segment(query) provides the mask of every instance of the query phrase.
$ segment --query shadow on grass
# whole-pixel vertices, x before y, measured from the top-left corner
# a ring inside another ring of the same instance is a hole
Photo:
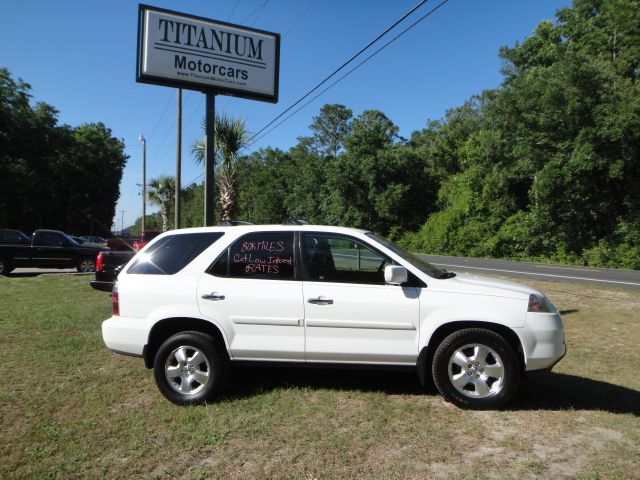
[[[379,392],[387,394],[425,395],[440,395],[432,384],[425,386],[420,385],[416,373],[409,371],[390,371],[308,368],[264,367],[236,367],[231,371],[231,379],[224,395],[228,399],[246,398],[278,389],[295,388],[324,389],[338,391]],[[522,384],[518,393],[505,409],[510,410],[600,410],[615,413],[630,413],[640,417],[640,392],[624,387],[601,381],[570,375],[555,373],[542,373],[529,376]]]
[[[640,417],[640,392],[635,390],[606,382],[577,376],[557,373],[542,373],[532,375],[524,382],[518,394],[507,408],[511,410],[599,410],[614,413],[629,413]]]
[[[416,373],[412,371],[372,370],[338,369],[294,367],[257,367],[233,366],[231,373],[230,380],[224,394],[225,398],[245,398],[277,389],[296,388],[323,389],[339,391],[378,392],[389,394],[421,394],[427,392],[437,393],[435,388],[425,388],[420,384]]]
[[[25,278],[36,277],[42,275],[41,273],[25,272],[21,272],[19,273],[13,273],[7,274],[6,273],[5,278]]]

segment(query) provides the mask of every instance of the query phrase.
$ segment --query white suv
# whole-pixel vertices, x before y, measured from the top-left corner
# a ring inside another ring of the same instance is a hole
[[[542,293],[524,285],[466,275],[460,276],[431,265],[367,231],[338,227],[309,225],[200,227],[168,232],[154,239],[125,266],[112,293],[114,314],[101,325],[106,346],[117,353],[143,357],[147,368],[153,368],[158,389],[175,404],[195,404],[214,398],[223,388],[231,363],[378,366],[416,369],[423,384],[430,374],[444,398],[463,408],[494,408],[502,405],[513,396],[525,371],[549,369],[565,355],[563,324],[558,311]]]

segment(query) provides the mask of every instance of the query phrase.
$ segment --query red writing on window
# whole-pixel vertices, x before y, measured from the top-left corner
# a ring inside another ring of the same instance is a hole
[[[250,253],[235,253],[232,259],[234,263],[241,263],[246,264],[243,269],[247,273],[271,273],[275,274],[280,273],[279,265],[286,265],[290,267],[293,265],[292,257],[267,256],[265,257],[255,257]]]
[[[280,252],[284,250],[284,241],[258,241],[256,242],[243,242],[241,248],[241,252],[257,251],[272,252]]]

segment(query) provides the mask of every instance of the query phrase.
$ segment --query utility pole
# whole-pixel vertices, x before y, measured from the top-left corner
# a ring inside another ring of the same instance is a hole
[[[175,219],[175,229],[180,229],[180,202],[181,180],[181,164],[182,132],[182,89],[178,87],[177,100],[177,135],[176,158],[176,167],[175,190],[175,213],[174,211]]]
[[[124,216],[125,210],[121,210],[121,227],[120,232],[121,236],[124,228]]]
[[[146,207],[146,140],[142,134],[140,134],[139,139],[142,143],[143,149],[143,170],[142,193],[142,214],[141,229],[141,233],[145,232]]]
[[[214,127],[215,121],[215,93],[206,93],[205,130],[205,188],[204,211],[204,226],[210,226],[214,225],[215,199],[215,178],[214,174],[215,162],[215,131]]]

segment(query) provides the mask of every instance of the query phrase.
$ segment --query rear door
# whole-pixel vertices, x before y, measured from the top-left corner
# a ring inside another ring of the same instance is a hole
[[[219,256],[199,281],[197,295],[200,312],[224,326],[230,346],[231,354],[234,360],[304,361],[304,307],[302,295],[302,283],[295,278],[294,245],[294,231],[278,231],[274,232],[257,232],[245,235],[237,240]]]

